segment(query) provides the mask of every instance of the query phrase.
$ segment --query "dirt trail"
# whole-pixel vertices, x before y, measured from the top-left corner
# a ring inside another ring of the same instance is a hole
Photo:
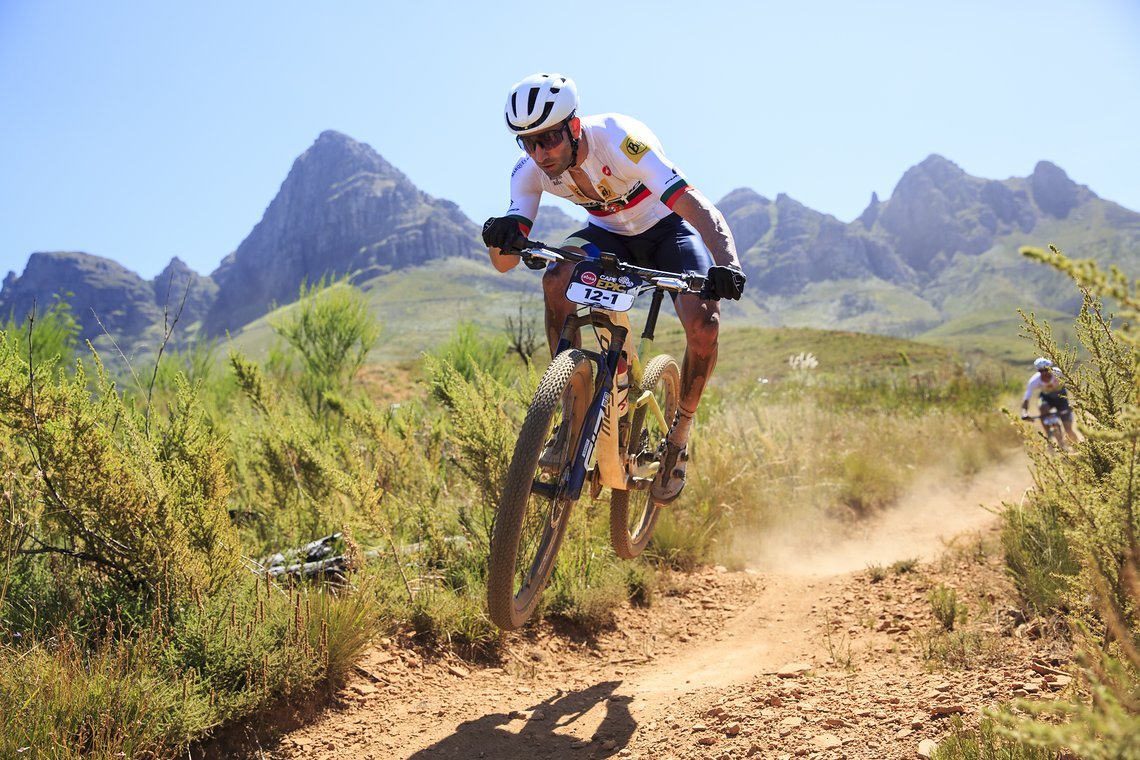
[[[995,514],[985,508],[1018,499],[1031,482],[1025,463],[1019,460],[993,467],[957,490],[933,481],[917,489],[901,505],[851,539],[827,548],[798,545],[790,534],[758,547],[754,569],[735,574],[718,569],[672,578],[651,607],[622,611],[616,629],[587,642],[541,629],[509,637],[503,666],[483,668],[456,660],[425,661],[413,650],[388,641],[369,654],[331,708],[316,720],[263,748],[262,756],[274,758],[590,758],[609,757],[670,758],[914,757],[919,738],[944,735],[947,714],[976,712],[977,705],[1008,697],[1027,683],[1024,662],[1036,657],[1008,623],[1004,653],[972,676],[930,675],[918,655],[930,641],[920,636],[929,578],[894,574],[874,586],[866,580],[868,566],[910,559],[935,560],[955,535],[992,529]],[[1001,571],[981,560],[945,563],[948,583],[960,587],[965,602],[988,609],[991,628],[1002,628],[1000,602],[994,591]]]

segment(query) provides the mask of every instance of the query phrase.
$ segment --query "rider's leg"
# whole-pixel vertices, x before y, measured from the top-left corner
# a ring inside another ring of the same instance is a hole
[[[719,322],[719,305],[714,301],[703,301],[694,295],[680,295],[675,302],[675,307],[686,333],[686,351],[682,364],[679,409],[668,434],[665,456],[659,476],[651,486],[652,495],[658,503],[668,504],[679,496],[684,486],[688,459],[687,446],[693,418],[703,391],[716,363],[718,348]]]
[[[1073,415],[1070,409],[1067,413],[1061,415],[1061,417],[1065,432],[1065,436],[1068,441],[1074,445],[1079,442],[1079,438],[1074,428],[1073,421]]]
[[[675,308],[686,334],[686,349],[681,368],[680,414],[691,418],[696,411],[701,397],[717,361],[720,317],[718,301],[703,300],[693,293],[677,296]],[[670,433],[670,438],[680,444],[688,441],[688,425],[683,423],[685,428]]]
[[[566,318],[575,312],[575,306],[565,296],[566,288],[573,270],[573,264],[561,262],[547,268],[543,275],[543,285],[545,308],[545,327],[552,359],[557,347]],[[575,335],[574,346],[580,346],[580,335]]]

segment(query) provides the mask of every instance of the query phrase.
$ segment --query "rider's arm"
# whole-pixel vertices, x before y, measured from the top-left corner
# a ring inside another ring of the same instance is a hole
[[[620,137],[622,131],[626,135],[614,152],[615,159],[620,162],[623,175],[638,178],[667,206],[695,228],[712,255],[715,265],[741,267],[732,235],[723,216],[710,200],[689,184],[678,168],[667,158],[657,137],[642,123],[629,117],[616,115],[612,119]]]
[[[524,156],[516,163],[511,176],[511,206],[503,216],[518,218],[520,230],[524,236],[529,234],[538,211],[542,188],[541,181],[536,172],[540,171],[529,156]],[[520,258],[517,254],[507,254],[496,248],[488,248],[492,265],[500,272],[509,271],[518,265]]]
[[[1028,381],[1026,389],[1021,406],[1022,416],[1028,415],[1028,406],[1032,396],[1037,387],[1040,383],[1039,375],[1035,373]]]
[[[717,265],[741,267],[732,234],[722,214],[703,194],[689,186],[674,203],[672,209],[697,230]]]

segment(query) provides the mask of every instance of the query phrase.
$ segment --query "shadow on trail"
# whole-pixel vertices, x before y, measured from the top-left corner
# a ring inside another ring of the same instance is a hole
[[[620,681],[609,681],[575,692],[562,692],[529,708],[527,717],[518,717],[518,713],[495,713],[460,724],[452,735],[411,755],[407,760],[424,760],[440,758],[485,758],[489,760],[513,758],[574,758],[584,760],[583,749],[590,740],[588,756],[608,755],[615,753],[627,744],[637,725],[627,708],[631,697],[614,693]],[[605,712],[596,728],[590,728],[594,721],[586,721],[586,715],[603,703]],[[613,741],[612,750],[602,750],[601,743]]]

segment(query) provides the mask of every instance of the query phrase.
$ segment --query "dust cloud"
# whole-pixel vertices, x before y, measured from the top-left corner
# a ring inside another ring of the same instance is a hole
[[[751,570],[769,573],[824,576],[858,571],[877,565],[886,567],[895,562],[912,559],[931,560],[941,553],[954,538],[963,534],[976,534],[996,521],[1002,503],[1019,503],[1032,481],[1026,457],[1018,455],[969,477],[937,470],[926,472],[896,505],[871,518],[853,524],[836,519],[780,528],[768,534],[741,539],[736,546],[736,552]]]

